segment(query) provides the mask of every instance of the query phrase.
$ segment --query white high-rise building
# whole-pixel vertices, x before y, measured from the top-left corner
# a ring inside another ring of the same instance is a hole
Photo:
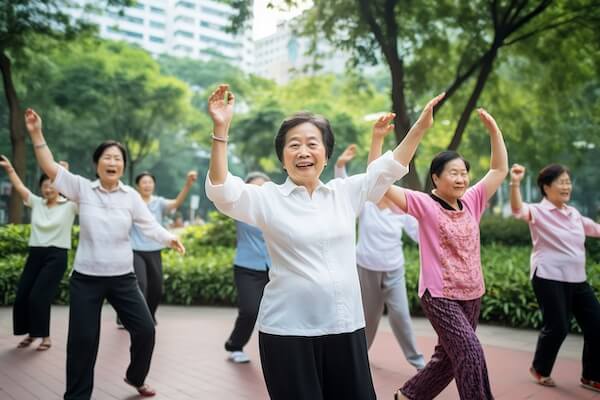
[[[244,71],[252,71],[253,65],[252,18],[237,36],[225,31],[230,24],[230,17],[237,12],[224,1],[212,0],[137,0],[135,5],[121,9],[108,10],[101,13],[83,13],[81,9],[72,10],[72,15],[90,20],[99,26],[100,36],[108,39],[121,40],[136,44],[155,55],[166,54],[205,60],[218,54]],[[77,0],[80,5],[89,4],[89,0]]]
[[[295,77],[316,73],[343,73],[349,56],[332,47],[325,39],[317,42],[317,51],[319,55],[315,61],[315,56],[306,54],[310,44],[310,39],[298,36],[292,28],[296,20],[279,22],[276,32],[264,38],[255,41],[254,56],[254,73],[262,77],[275,80],[278,84],[285,84]]]

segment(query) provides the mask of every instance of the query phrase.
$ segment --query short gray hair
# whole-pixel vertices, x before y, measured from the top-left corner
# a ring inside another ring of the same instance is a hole
[[[249,183],[254,180],[257,179],[262,179],[266,182],[270,182],[271,180],[267,174],[258,171],[254,171],[249,173],[248,173],[245,178],[245,183]]]

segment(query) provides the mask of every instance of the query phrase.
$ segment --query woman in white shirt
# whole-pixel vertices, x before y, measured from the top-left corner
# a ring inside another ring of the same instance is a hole
[[[418,370],[425,366],[425,359],[417,349],[415,336],[413,331],[406,287],[402,236],[405,231],[413,241],[418,242],[418,223],[414,217],[402,212],[384,196],[378,203],[366,202],[359,216],[359,235],[356,249],[357,265],[366,325],[365,330],[368,348],[370,348],[374,340],[385,305],[387,306],[389,323],[407,361]],[[346,165],[356,154],[356,145],[352,144],[337,159],[335,166],[335,178],[347,178]],[[378,120],[373,128],[373,135],[377,135],[386,130],[395,114],[390,113]]]
[[[14,189],[22,199],[25,205],[32,209],[28,256],[18,284],[13,310],[13,335],[29,334],[18,344],[17,348],[25,348],[31,345],[36,338],[42,338],[41,344],[37,347],[37,351],[45,351],[51,347],[50,330],[50,322],[51,304],[56,295],[61,280],[67,267],[68,251],[71,247],[71,230],[77,210],[76,204],[63,198],[54,187],[49,177],[43,174],[38,181],[42,197],[33,194],[23,183],[6,157],[1,155],[0,165],[5,169]]]
[[[131,337],[131,361],[125,376],[125,382],[134,387],[144,397],[153,396],[157,393],[144,382],[149,370],[155,341],[154,323],[146,302],[141,293],[133,269],[133,257],[129,235],[132,225],[138,226],[144,235],[183,253],[185,249],[179,240],[165,229],[155,220],[137,192],[120,181],[127,161],[124,147],[116,141],[106,141],[96,148],[93,157],[98,179],[94,181],[72,174],[55,162],[43,136],[41,118],[30,108],[25,113],[26,125],[33,143],[36,157],[41,168],[53,181],[56,189],[79,206],[80,236],[70,283],[70,306],[67,351],[67,386],[64,400],[86,400],[92,398],[94,367],[98,349],[102,306],[105,299],[113,306]]]
[[[375,399],[364,333],[364,320],[355,257],[355,219],[366,200],[378,202],[392,184],[407,173],[407,167],[424,133],[432,125],[432,108],[443,96],[438,96],[428,104],[420,118],[397,148],[372,163],[365,173],[323,184],[319,178],[332,152],[334,139],[329,123],[325,118],[308,113],[297,113],[283,122],[275,139],[276,153],[289,177],[282,186],[269,182],[261,186],[247,184],[228,172],[227,145],[229,127],[233,114],[234,97],[227,85],[222,85],[210,96],[208,109],[214,125],[210,170],[206,182],[207,194],[220,211],[238,220],[257,226],[263,233],[273,262],[259,311],[259,342],[261,362],[268,391],[272,400]]]

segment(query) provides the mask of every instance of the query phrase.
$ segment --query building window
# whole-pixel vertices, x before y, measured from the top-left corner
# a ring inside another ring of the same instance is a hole
[[[195,9],[195,7],[194,3],[187,1],[178,1],[175,6],[178,7],[182,7],[190,9]]]
[[[151,12],[156,14],[165,15],[165,10],[161,8],[157,7],[155,7],[151,6],[150,9]]]
[[[142,33],[124,30],[120,30],[120,32],[126,36],[127,36],[134,39],[143,39],[143,35]]]
[[[224,32],[226,31],[226,27],[222,25],[216,24],[206,21],[200,21],[200,26],[204,27],[205,28],[211,29],[219,31]]]
[[[165,29],[165,24],[160,22],[154,21],[150,21],[150,27],[158,29]]]
[[[175,30],[174,36],[177,37],[193,38],[194,37],[193,33],[186,31],[181,30],[177,30],[176,32]]]
[[[176,45],[175,47],[174,45],[174,50],[177,51],[182,51],[187,53],[191,53],[193,50],[191,47],[183,45]]]
[[[241,46],[241,44],[226,41],[203,35],[200,35],[199,37],[201,41],[206,42],[204,43],[214,44],[218,46],[221,46],[231,48],[236,48]]]
[[[137,24],[143,24],[143,20],[142,18],[129,16],[124,16],[122,19],[127,21],[130,22]]]
[[[154,36],[150,36],[149,39],[151,42],[155,43],[159,43],[161,44],[165,42],[164,38]]]
[[[180,15],[181,16],[177,16],[174,21],[176,22],[180,22],[192,24],[194,23],[194,19],[192,17]]]
[[[201,11],[204,13],[211,15],[227,18],[229,17],[229,13],[216,9],[208,7],[201,7]]]
[[[143,11],[144,7],[144,4],[138,1],[130,7],[136,9],[142,9]]]

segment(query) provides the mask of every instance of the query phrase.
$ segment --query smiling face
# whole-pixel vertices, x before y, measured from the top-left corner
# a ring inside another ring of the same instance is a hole
[[[125,162],[121,150],[116,146],[109,146],[103,151],[98,160],[96,167],[96,171],[103,186],[112,186],[117,185],[119,180],[123,174]]]
[[[572,185],[569,174],[566,172],[564,172],[556,178],[550,185],[544,185],[545,196],[549,201],[558,206],[561,207],[569,202],[572,190]]]
[[[327,161],[326,150],[323,140],[323,136],[318,127],[308,121],[292,128],[287,131],[283,151],[283,165],[289,176],[297,185],[303,186],[314,187],[318,181]]]
[[[54,187],[54,186],[49,178],[44,180],[43,181],[40,186],[40,190],[43,198],[46,199],[47,202],[51,203],[57,200],[59,194],[58,192]]]
[[[137,188],[139,193],[144,197],[148,197],[152,195],[155,189],[155,183],[153,178],[149,175],[143,175],[139,180],[137,184]]]
[[[469,186],[469,171],[464,161],[460,158],[455,158],[446,163],[440,175],[433,174],[432,178],[435,185],[437,193],[447,199],[453,200],[461,198],[464,194]]]

